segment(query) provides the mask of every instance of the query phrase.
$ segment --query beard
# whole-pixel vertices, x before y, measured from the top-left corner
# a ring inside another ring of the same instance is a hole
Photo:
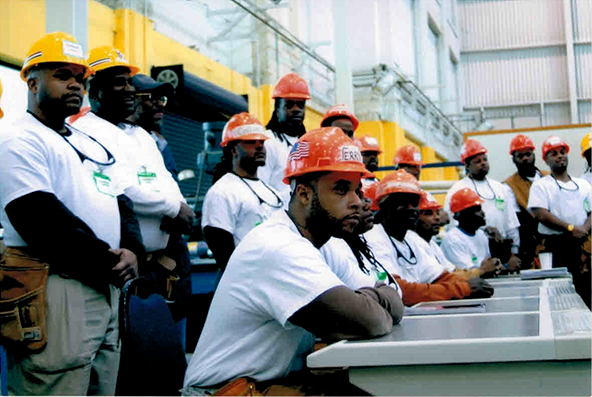
[[[310,214],[306,221],[306,226],[308,230],[317,231],[321,234],[342,238],[347,237],[353,233],[344,230],[343,224],[343,220],[332,216],[327,210],[322,207],[317,193],[315,190],[312,200]]]
[[[533,163],[525,163],[517,166],[520,174],[521,174],[532,177],[534,176],[536,172],[536,168],[533,161]]]

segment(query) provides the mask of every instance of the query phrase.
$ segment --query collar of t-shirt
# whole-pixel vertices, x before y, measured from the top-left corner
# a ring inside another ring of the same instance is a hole
[[[288,135],[284,135],[288,143],[288,146],[291,147],[297,142],[299,138],[297,137],[290,136]]]

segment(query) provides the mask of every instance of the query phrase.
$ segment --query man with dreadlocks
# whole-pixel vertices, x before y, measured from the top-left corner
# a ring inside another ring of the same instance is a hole
[[[273,114],[266,128],[273,131],[274,139],[270,139],[265,142],[267,157],[266,165],[259,170],[259,178],[265,183],[278,191],[286,209],[290,200],[290,187],[283,183],[284,172],[290,151],[298,139],[306,132],[303,122],[305,115],[306,100],[311,99],[309,89],[305,80],[296,73],[289,73],[278,81],[272,96],[275,101]]]

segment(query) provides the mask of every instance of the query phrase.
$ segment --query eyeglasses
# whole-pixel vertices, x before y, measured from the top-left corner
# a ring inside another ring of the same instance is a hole
[[[166,96],[162,95],[155,94],[149,93],[136,93],[136,96],[143,100],[149,100],[153,103],[157,102],[161,102],[163,107],[167,105],[168,99]]]

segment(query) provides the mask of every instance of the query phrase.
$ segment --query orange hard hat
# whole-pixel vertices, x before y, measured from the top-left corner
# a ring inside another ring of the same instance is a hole
[[[443,207],[439,204],[431,193],[422,190],[422,194],[420,198],[419,205],[419,210],[437,210],[441,208]]]
[[[265,140],[270,139],[271,135],[260,122],[258,119],[246,112],[242,112],[231,117],[224,127],[222,135],[222,141],[219,146],[225,147],[229,142],[237,140]]]
[[[564,147],[566,151],[566,154],[569,153],[570,147],[567,143],[558,137],[554,136],[551,136],[545,140],[542,146],[542,155],[544,160],[546,156],[549,151],[556,148],[560,147]]]
[[[393,162],[395,165],[402,164],[408,164],[417,166],[421,166],[425,164],[422,159],[421,153],[419,149],[412,145],[407,145],[398,149],[394,157]]]
[[[362,135],[354,139],[355,144],[359,146],[361,152],[377,152],[378,154],[382,153],[377,138],[367,135]]]
[[[525,149],[530,149],[535,150],[535,147],[533,142],[532,139],[524,135],[520,134],[517,134],[512,140],[510,144],[510,154],[512,155],[514,151]]]
[[[307,100],[311,98],[308,85],[304,79],[295,73],[289,73],[281,78],[276,85],[271,99],[279,98],[298,99],[302,99]]]
[[[379,210],[379,208],[376,201],[376,193],[378,186],[379,182],[375,182],[363,188],[362,189],[363,196],[372,201],[371,207],[370,209],[375,211]]]
[[[334,127],[325,127],[319,129],[313,130],[303,135],[292,148],[288,158],[283,180],[285,184],[290,184],[290,179],[301,175],[316,172],[347,172],[358,173],[367,178],[375,177],[364,166],[360,149],[353,143],[351,139],[344,134],[341,129]]]
[[[337,104],[339,105],[334,105],[329,108],[325,113],[321,122],[321,128],[329,125],[324,125],[325,121],[332,118],[337,117],[341,117],[350,119],[353,125],[354,132],[358,128],[359,123],[355,116],[345,104]]]
[[[477,193],[469,188],[463,188],[452,195],[450,202],[450,209],[452,213],[456,213],[463,210],[474,206],[481,205],[484,201]]]
[[[461,149],[460,158],[462,163],[465,163],[466,159],[474,156],[479,154],[483,154],[488,152],[484,145],[478,141],[473,139],[467,139],[464,143]]]
[[[378,184],[376,195],[376,202],[379,203],[387,196],[394,193],[410,193],[420,195],[422,191],[416,178],[405,170],[398,170],[389,174],[382,180]]]

